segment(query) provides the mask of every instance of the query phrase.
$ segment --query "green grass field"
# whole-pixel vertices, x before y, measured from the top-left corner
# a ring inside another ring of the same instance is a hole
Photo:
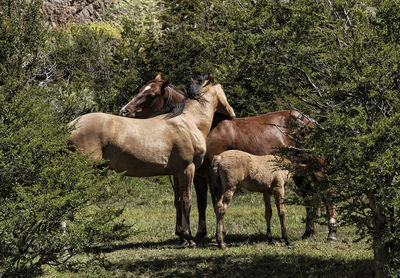
[[[357,238],[354,227],[339,227],[338,233],[339,243],[326,243],[327,229],[326,225],[319,225],[317,235],[307,240],[300,239],[304,229],[303,219],[305,215],[305,209],[301,206],[287,205],[287,227],[290,240],[294,243],[294,247],[288,247],[280,240],[280,226],[275,207],[273,207],[272,232],[275,239],[274,244],[268,244],[265,237],[266,229],[262,194],[248,193],[236,194],[228,208],[225,218],[227,232],[226,241],[229,247],[222,251],[208,240],[193,249],[178,249],[179,241],[174,234],[175,226],[175,212],[172,188],[167,178],[149,178],[147,179],[126,179],[128,188],[126,197],[122,202],[128,202],[123,218],[132,226],[132,234],[126,241],[95,247],[88,255],[79,255],[72,260],[67,268],[46,267],[44,277],[370,277],[372,269],[372,251],[366,241],[354,242]],[[215,234],[215,218],[210,201],[207,211],[208,238]],[[194,195],[191,216],[192,234],[196,232],[198,218],[195,195]]]

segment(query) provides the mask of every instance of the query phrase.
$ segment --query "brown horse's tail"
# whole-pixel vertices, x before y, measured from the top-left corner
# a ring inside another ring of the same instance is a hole
[[[221,185],[221,181],[219,175],[219,170],[220,162],[222,158],[220,155],[216,155],[215,157],[214,155],[211,165],[211,178],[210,191],[212,195],[213,199],[214,199],[217,194],[218,190],[218,189]]]

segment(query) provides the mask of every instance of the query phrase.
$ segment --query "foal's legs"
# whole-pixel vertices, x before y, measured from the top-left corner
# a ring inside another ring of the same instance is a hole
[[[269,243],[272,243],[273,237],[272,239],[271,228],[271,220],[272,214],[271,201],[271,197],[269,193],[265,192],[263,192],[263,194],[265,205],[265,216],[267,227],[267,239]]]
[[[284,192],[283,185],[284,187],[283,183],[280,188],[276,191],[275,190],[274,198],[275,196],[275,201],[278,213],[280,219],[280,223],[281,227],[282,237],[287,245],[290,245],[290,243],[288,239],[286,228],[285,211],[285,207],[283,203],[284,201]]]
[[[210,189],[211,199],[213,206],[214,212],[217,217],[218,213],[217,201],[221,199],[225,189],[224,185],[221,182],[220,178],[217,174],[213,174],[212,176],[211,174],[210,185]],[[226,234],[226,229],[225,231],[224,221],[222,221],[222,232],[225,237]],[[213,242],[217,242],[217,235],[210,240]],[[217,226],[218,224],[218,217],[217,219]]]
[[[236,189],[232,188],[227,190],[221,194],[218,194],[218,195],[216,199],[215,209],[217,221],[216,234],[216,239],[219,246],[219,247],[223,249],[226,248],[226,244],[224,241],[225,226],[224,225],[224,216],[226,212],[227,207],[234,193],[235,190]],[[221,189],[217,191],[221,192]]]

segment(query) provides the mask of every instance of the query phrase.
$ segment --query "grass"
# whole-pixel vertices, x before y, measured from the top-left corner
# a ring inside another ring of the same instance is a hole
[[[245,277],[370,277],[372,272],[372,251],[366,241],[354,242],[357,238],[354,227],[348,226],[338,228],[339,243],[326,243],[327,229],[325,225],[318,226],[318,232],[313,238],[306,240],[299,239],[305,230],[303,220],[306,210],[301,206],[287,205],[287,227],[290,240],[294,243],[294,247],[288,247],[279,241],[280,235],[279,219],[276,214],[276,208],[273,208],[272,231],[275,240],[272,245],[266,242],[265,234],[266,230],[263,199],[261,194],[253,193],[236,194],[228,208],[225,220],[227,232],[226,241],[229,247],[225,250],[220,250],[208,240],[202,243],[195,249],[178,249],[179,241],[174,234],[175,226],[175,211],[173,203],[173,191],[166,178],[150,178],[146,179],[127,179],[128,193],[124,201],[128,204],[123,216],[132,226],[132,234],[127,240],[93,248],[89,254],[77,256],[68,267],[61,270],[50,266],[46,267],[44,277]],[[208,237],[211,238],[215,232],[215,217],[209,201],[207,216]],[[194,196],[191,220],[192,233],[196,233],[198,215]]]

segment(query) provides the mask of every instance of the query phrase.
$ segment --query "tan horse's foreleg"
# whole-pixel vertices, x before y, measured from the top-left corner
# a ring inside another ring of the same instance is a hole
[[[273,240],[271,230],[271,220],[272,214],[271,201],[271,197],[269,193],[265,192],[263,192],[264,201],[265,205],[265,217],[267,228],[267,234],[266,232],[268,242],[271,243],[272,243]]]
[[[198,229],[197,233],[195,237],[198,241],[202,239],[207,235],[206,220],[207,197],[208,185],[206,178],[196,175],[195,175],[194,179],[194,183],[197,199],[197,204],[199,216]]]
[[[290,245],[290,243],[288,239],[286,227],[285,211],[284,200],[284,192],[283,185],[284,187],[283,183],[280,188],[276,191],[274,195],[275,199],[275,202],[280,220],[281,230],[282,234],[282,238],[283,238],[286,244],[286,245]]]
[[[181,211],[180,216],[180,222],[178,218],[176,223],[181,223],[181,227],[177,226],[177,234],[182,238],[186,239],[188,242],[190,247],[195,247],[196,245],[191,234],[190,227],[190,212],[191,206],[192,188],[193,178],[194,180],[195,165],[192,163],[186,167],[186,168],[182,173],[178,175],[179,185],[178,199],[179,205]],[[177,211],[177,216],[179,219],[179,214]]]
[[[176,210],[176,225],[175,234],[179,236],[183,244],[185,243],[185,239],[181,237],[182,225],[182,216],[181,218],[182,212],[180,204],[180,198],[179,181],[176,175],[173,176],[174,180],[173,186],[174,192],[174,203]]]

